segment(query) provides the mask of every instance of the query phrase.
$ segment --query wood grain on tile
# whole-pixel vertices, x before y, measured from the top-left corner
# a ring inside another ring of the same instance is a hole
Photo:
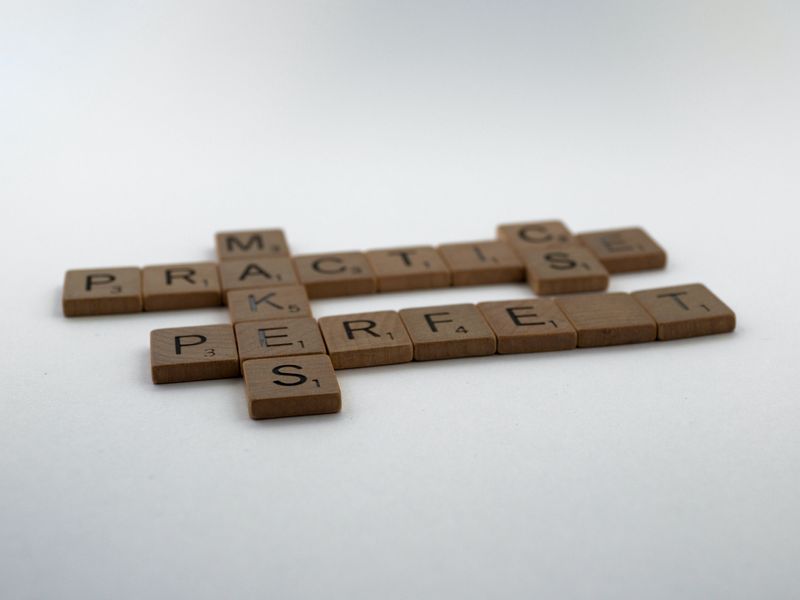
[[[141,270],[137,267],[113,267],[107,268],[68,270],[65,275],[62,299],[63,314],[68,317],[77,316],[100,315],[141,312],[143,308],[141,281]]]
[[[244,362],[251,359],[316,354],[324,354],[326,350],[317,322],[311,318],[292,318],[263,321],[243,322],[235,324],[235,331],[240,360]]]
[[[298,285],[298,280],[292,262],[290,258],[255,258],[242,260],[228,260],[220,263],[219,267],[224,301],[230,291],[243,289],[270,288],[285,285]]]
[[[324,317],[319,320],[319,325],[325,341],[330,358],[335,369],[341,369],[374,366],[410,362],[413,358],[413,345],[397,311],[379,311],[374,312]]]
[[[197,308],[222,305],[222,298],[217,265],[210,263],[193,263],[147,266],[142,270],[142,283],[144,303],[144,310],[151,311]]]
[[[504,241],[491,240],[474,242],[443,244],[438,247],[439,252],[452,274],[452,282],[453,286],[490,284],[523,281],[525,276],[525,270],[522,262],[510,245]]]
[[[497,352],[501,354],[522,353],[565,350],[577,348],[577,333],[572,325],[553,300],[547,299],[531,299],[527,300],[499,301],[478,303],[478,307],[497,338]]]
[[[658,340],[670,340],[729,332],[734,331],[736,324],[736,317],[734,312],[705,286],[699,283],[645,290],[631,294],[647,311],[655,320],[658,326]]]
[[[257,230],[222,232],[216,234],[217,255],[220,261],[235,259],[244,259],[261,257],[276,258],[290,256],[284,233],[281,229],[263,229]]]
[[[364,253],[358,252],[342,252],[335,253],[295,256],[294,261],[299,280],[306,288],[309,298],[323,298],[375,293],[377,289],[376,278]]]
[[[311,317],[312,313],[305,288],[301,285],[288,285],[269,288],[263,288],[248,290],[233,290],[228,293],[227,300],[232,322],[237,323],[249,321],[262,321],[266,320],[305,317]]]
[[[414,247],[374,250],[366,252],[370,264],[377,279],[378,291],[383,292],[418,289],[446,287],[451,284],[451,273],[441,257],[432,246],[420,246]]]
[[[655,341],[657,333],[656,322],[633,297],[625,293],[611,293],[557,298],[555,302],[572,324],[578,334],[578,347],[592,347]]]
[[[577,245],[557,248],[534,250],[528,250],[525,260],[528,281],[533,290],[540,295],[573,293],[605,290],[608,286],[609,278],[608,273],[601,263],[586,249]]]
[[[250,416],[254,419],[263,419],[333,413],[341,411],[341,392],[329,357],[325,355],[312,355],[250,360],[244,363],[243,372]]]
[[[529,250],[557,247],[561,245],[574,243],[573,236],[563,222],[555,220],[526,222],[499,225],[497,229],[498,238],[510,244],[523,260]]]
[[[667,260],[666,252],[641,228],[618,229],[583,233],[576,236],[579,242],[589,249],[607,269],[611,273],[629,272],[650,269],[656,269],[665,267]]]
[[[232,325],[206,325],[202,326],[171,328],[153,330],[150,335],[150,346],[151,368],[153,382],[158,384],[238,377],[240,373],[236,342]]]
[[[403,309],[399,313],[414,346],[414,359],[420,361],[495,354],[496,348],[496,340],[493,332],[475,305],[469,304]]]

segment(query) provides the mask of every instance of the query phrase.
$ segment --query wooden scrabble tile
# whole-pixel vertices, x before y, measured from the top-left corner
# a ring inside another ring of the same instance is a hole
[[[63,312],[66,317],[140,312],[143,308],[141,288],[141,270],[136,267],[117,267],[108,268],[69,270],[65,275],[62,299]]]
[[[226,232],[216,233],[217,254],[220,261],[236,259],[263,257],[273,258],[289,256],[289,250],[283,231],[279,229],[268,229],[264,230],[257,230]]]
[[[566,350],[576,348],[577,344],[577,333],[572,325],[553,300],[546,299],[485,302],[477,304],[479,309],[494,332],[497,339],[497,353],[504,354]]]
[[[561,245],[574,243],[574,239],[571,233],[561,221],[555,220],[551,221],[544,221],[504,224],[497,226],[498,238],[510,244],[523,260],[528,250],[556,247]]]
[[[584,233],[576,236],[579,242],[588,248],[606,268],[611,273],[618,273],[661,268],[665,267],[667,259],[665,251],[641,228],[628,228]]]
[[[611,293],[559,298],[554,301],[567,317],[578,333],[578,347],[592,347],[655,341],[657,330],[655,321],[633,297],[625,293]]]
[[[309,298],[323,298],[375,293],[377,289],[375,276],[367,260],[366,255],[360,252],[342,252],[334,253],[296,256],[294,260],[300,283],[305,285]]]
[[[377,278],[378,291],[382,292],[441,287],[448,287],[451,282],[451,273],[439,254],[430,246],[373,250],[366,253],[370,264]]]
[[[541,295],[571,293],[605,290],[608,286],[609,278],[608,273],[601,263],[585,248],[576,245],[557,248],[534,250],[528,251],[525,260],[529,284],[536,293]]]
[[[736,324],[736,318],[734,312],[706,287],[699,283],[640,291],[631,295],[651,314],[658,326],[658,340],[671,340],[734,331]]]
[[[228,307],[233,323],[303,317],[311,317],[312,313],[305,288],[301,285],[287,285],[270,288],[262,288],[250,290],[234,290],[229,292],[227,298]]]
[[[142,280],[144,307],[145,311],[152,311],[219,306],[222,302],[221,290],[216,263],[187,263],[181,264],[146,266],[142,271]]]
[[[469,304],[452,305],[405,309],[399,312],[414,345],[414,359],[420,361],[495,354],[496,349],[496,340],[494,334],[475,305]]]
[[[413,345],[398,313],[394,311],[380,311],[374,312],[324,317],[318,321],[334,368],[339,369],[374,366],[410,362],[413,358]]]
[[[151,330],[150,341],[151,368],[153,382],[157,384],[226,378],[239,376],[239,362],[233,328],[231,325],[208,325]]]
[[[341,411],[341,392],[329,357],[325,355],[312,355],[250,360],[242,365],[250,416],[254,419],[262,419],[332,413]]]
[[[444,261],[452,273],[452,282],[453,286],[470,285],[476,285],[522,281],[524,280],[525,270],[522,262],[508,243],[500,241],[492,240],[476,242],[444,244],[439,246],[438,250]]]
[[[316,321],[312,318],[292,318],[286,319],[238,323],[234,326],[238,348],[240,361],[244,362],[251,359],[317,354],[325,354],[326,349]]]
[[[290,258],[255,258],[240,260],[227,260],[220,263],[219,267],[223,296],[223,300],[227,302],[227,294],[233,290],[263,288],[270,288],[285,285],[298,285],[298,280],[292,262]]]

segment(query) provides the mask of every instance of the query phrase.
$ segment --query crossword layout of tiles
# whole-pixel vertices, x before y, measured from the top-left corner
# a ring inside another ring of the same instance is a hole
[[[151,373],[154,384],[207,380],[243,376],[250,416],[256,419],[331,413],[341,410],[341,394],[334,370],[495,354],[530,353],[679,339],[734,331],[736,314],[706,287],[698,283],[657,288],[631,293],[606,293],[610,274],[664,268],[666,252],[640,227],[572,234],[561,221],[539,221],[499,225],[496,240],[292,256],[282,229],[223,232],[216,235],[218,262],[71,270],[66,273],[63,292],[63,312],[68,317],[196,308],[227,305],[231,323],[152,330],[150,337]],[[526,281],[538,296],[527,300],[500,301],[367,312],[314,319],[309,300],[361,294]]]

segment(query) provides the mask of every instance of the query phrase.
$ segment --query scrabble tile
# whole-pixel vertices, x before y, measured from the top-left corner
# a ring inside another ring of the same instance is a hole
[[[367,260],[366,255],[360,252],[342,252],[335,253],[296,256],[294,260],[300,283],[306,287],[309,298],[323,298],[375,293],[377,291],[376,278]]]
[[[312,355],[250,360],[243,364],[243,374],[251,419],[265,419],[283,417],[336,413],[341,410],[341,392],[329,357],[325,355]]]
[[[452,282],[453,286],[470,285],[477,285],[499,283],[523,281],[525,276],[525,270],[522,262],[508,243],[500,241],[491,240],[477,242],[444,244],[439,246],[438,250],[444,261],[452,273]]]
[[[370,264],[377,278],[378,291],[382,292],[443,287],[449,286],[451,282],[451,274],[441,257],[432,246],[428,246],[374,250],[366,253]]]
[[[233,323],[303,317],[311,317],[312,313],[305,288],[301,285],[287,285],[270,288],[262,288],[250,290],[234,290],[229,292],[227,298],[228,307]]]
[[[238,377],[240,373],[236,342],[232,325],[207,325],[201,326],[161,329],[153,330],[150,335],[150,347],[152,378],[156,384]]]
[[[569,321],[553,300],[547,299],[532,299],[528,300],[499,301],[478,303],[478,307],[497,338],[497,353],[504,354],[565,350],[577,348],[577,333]]]
[[[495,354],[496,349],[496,340],[494,334],[476,306],[469,304],[452,305],[405,309],[399,312],[414,345],[414,359],[420,361]]]
[[[234,327],[241,362],[252,359],[317,354],[325,354],[326,350],[317,322],[312,318],[292,318],[285,319],[237,323]]]
[[[555,220],[551,221],[545,221],[529,222],[499,225],[497,229],[498,238],[510,244],[523,260],[527,252],[531,250],[556,247],[561,245],[575,243],[572,234],[562,222]]]
[[[536,293],[542,295],[572,293],[605,290],[608,286],[609,278],[608,273],[601,263],[586,249],[577,245],[557,248],[534,250],[528,251],[525,261],[529,284]]]
[[[374,366],[410,362],[413,358],[413,345],[397,311],[379,311],[374,312],[324,317],[318,321],[334,368],[339,369]]]
[[[633,297],[625,293],[611,293],[559,298],[554,301],[567,317],[578,333],[578,347],[592,347],[655,341],[657,330],[655,321]]]
[[[665,267],[667,259],[665,251],[641,228],[628,228],[584,233],[576,236],[579,242],[588,248],[606,268],[609,273],[618,273],[661,268]]]
[[[631,294],[647,311],[655,320],[658,326],[658,340],[671,340],[734,331],[736,320],[734,312],[706,287],[701,284],[689,284],[641,291]]]
[[[222,232],[216,234],[217,255],[220,261],[236,259],[244,259],[262,257],[273,258],[289,256],[289,250],[283,231],[279,229],[268,229],[264,230],[257,230]]]
[[[221,289],[216,263],[187,263],[181,264],[146,266],[142,271],[142,281],[144,304],[144,310],[149,311],[183,309],[218,306],[222,303]]]
[[[65,275],[62,299],[63,314],[68,317],[76,316],[99,315],[140,312],[143,308],[141,288],[141,270],[136,267],[116,267],[108,268],[69,270]]]
[[[255,258],[240,260],[227,260],[220,263],[219,268],[224,301],[227,302],[227,294],[233,290],[263,288],[270,288],[285,285],[298,285],[298,280],[292,262],[290,258]]]

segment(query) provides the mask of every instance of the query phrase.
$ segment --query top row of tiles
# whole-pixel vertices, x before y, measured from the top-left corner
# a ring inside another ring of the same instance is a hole
[[[225,302],[231,291],[277,286],[302,285],[310,299],[403,290],[525,281],[526,277],[536,294],[544,295],[606,290],[609,273],[664,267],[667,255],[642,229],[632,228],[572,235],[560,220],[500,225],[497,240],[374,250],[363,252],[339,252],[291,256],[284,234],[278,229],[221,232],[216,237],[219,264],[203,263],[156,265],[143,268],[89,269],[69,271],[66,276],[64,290],[64,311],[67,316],[213,306]]]

